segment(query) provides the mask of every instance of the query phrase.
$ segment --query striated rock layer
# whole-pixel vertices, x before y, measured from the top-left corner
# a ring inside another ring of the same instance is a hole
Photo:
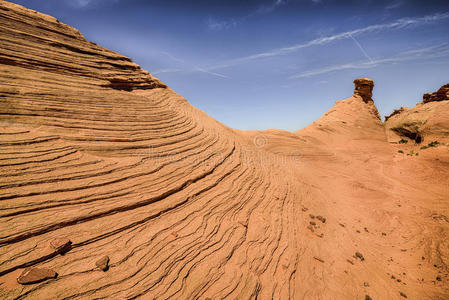
[[[443,85],[437,92],[423,95],[423,102],[418,103],[415,107],[409,109],[403,107],[399,110],[395,110],[391,115],[386,117],[385,127],[390,141],[398,140],[402,138],[409,139],[418,143],[428,143],[434,141],[449,142],[449,85]]]
[[[399,146],[390,144],[373,102],[358,95],[339,102],[318,121],[295,134],[277,130],[250,132],[230,129],[193,107],[182,97],[125,57],[86,41],[79,32],[53,18],[1,0],[0,16],[0,297],[6,299],[366,299],[448,299],[449,233],[448,205],[449,165],[447,146],[443,145],[417,156],[406,156],[397,152]],[[21,281],[30,272],[37,277]]]

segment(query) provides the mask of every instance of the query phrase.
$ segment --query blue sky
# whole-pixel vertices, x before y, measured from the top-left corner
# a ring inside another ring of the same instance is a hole
[[[375,80],[374,100],[382,116],[401,106],[413,106],[422,99],[423,93],[436,91],[441,85],[449,82],[449,1],[385,0],[196,0],[18,0],[14,2],[51,15],[80,30],[87,39],[130,57],[137,63],[182,95],[192,104],[230,127],[251,130],[274,128],[295,131],[308,125],[333,106],[335,101],[349,97],[353,90],[352,80],[358,77],[369,77]]]

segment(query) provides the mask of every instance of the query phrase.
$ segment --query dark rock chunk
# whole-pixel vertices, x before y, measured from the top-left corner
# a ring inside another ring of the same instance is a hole
[[[50,243],[51,248],[55,250],[55,252],[62,254],[66,253],[68,251],[71,249],[72,242],[67,238],[57,238],[53,240]]]
[[[403,298],[407,298],[406,294],[405,294],[402,292],[400,292],[400,296],[405,297]]]
[[[374,83],[372,79],[366,78],[359,78],[354,80],[355,89],[354,91],[354,95],[356,95],[360,96],[363,100],[365,102],[373,101],[372,98],[372,93],[374,85]]]
[[[46,268],[26,268],[22,273],[19,277],[18,276],[17,282],[24,285],[27,284],[39,283],[40,282],[57,277],[57,273],[54,271],[50,269]]]
[[[365,298],[365,300],[372,300],[372,298],[368,295],[366,295]]]
[[[109,257],[107,256],[105,256],[103,257],[97,261],[96,262],[96,266],[100,269],[104,271],[107,271],[109,268]]]
[[[423,102],[425,103],[437,101],[445,101],[449,100],[449,84],[445,84],[447,85],[443,85],[437,92],[424,94],[423,97]]]
[[[359,260],[364,261],[365,260],[363,256],[360,252],[356,252],[355,255],[355,257],[361,259]]]
[[[315,217],[323,223],[327,222],[326,221],[326,218],[319,215],[320,216]]]

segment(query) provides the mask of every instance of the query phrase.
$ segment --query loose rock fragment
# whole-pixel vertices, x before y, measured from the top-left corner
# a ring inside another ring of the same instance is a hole
[[[361,259],[359,260],[364,261],[365,260],[363,256],[360,252],[356,252],[355,255],[355,257]]]
[[[402,292],[400,292],[400,296],[405,297],[403,298],[407,298],[406,294],[405,294]]]
[[[17,282],[24,285],[27,284],[39,283],[40,282],[57,277],[57,273],[54,271],[50,269],[46,268],[26,268],[22,273],[19,277],[18,276]]]
[[[55,250],[55,252],[62,254],[65,253],[71,249],[71,246],[72,242],[67,238],[57,238],[53,240],[50,243],[51,248]]]
[[[108,256],[104,256],[96,262],[96,266],[103,271],[107,271],[109,268],[109,258]]]
[[[315,217],[323,223],[327,222],[326,221],[326,218],[325,218],[321,216],[319,216]]]
[[[368,295],[366,295],[365,298],[365,300],[372,300],[372,298]]]

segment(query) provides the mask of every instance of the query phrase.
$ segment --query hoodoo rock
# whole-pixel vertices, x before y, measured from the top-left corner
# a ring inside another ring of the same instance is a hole
[[[355,89],[354,91],[354,95],[362,97],[363,101],[366,102],[373,101],[372,98],[372,94],[374,86],[374,82],[372,79],[366,78],[359,78],[354,80]]]

